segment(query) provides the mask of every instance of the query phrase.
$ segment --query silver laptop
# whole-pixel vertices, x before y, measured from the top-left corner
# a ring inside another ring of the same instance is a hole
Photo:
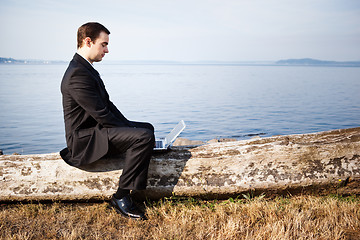
[[[157,151],[163,151],[169,149],[169,148],[179,135],[185,128],[186,126],[184,121],[182,119],[169,134],[164,138],[159,138],[155,140],[155,145],[154,150]]]

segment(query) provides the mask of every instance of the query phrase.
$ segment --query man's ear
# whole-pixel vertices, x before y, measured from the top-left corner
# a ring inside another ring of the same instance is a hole
[[[91,39],[90,37],[86,37],[83,41],[84,42],[84,46],[90,47],[91,45],[92,40]]]

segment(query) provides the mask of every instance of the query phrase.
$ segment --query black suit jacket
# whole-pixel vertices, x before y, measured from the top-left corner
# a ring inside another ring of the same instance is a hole
[[[108,152],[108,137],[107,128],[118,127],[132,127],[132,123],[124,117],[121,113],[109,99],[109,96],[101,79],[97,71],[83,57],[76,53],[69,65],[63,77],[61,84],[61,89],[63,100],[63,109],[65,125],[65,129],[67,148],[63,149],[60,154],[65,161],[71,165],[78,166],[88,164],[100,159]]]

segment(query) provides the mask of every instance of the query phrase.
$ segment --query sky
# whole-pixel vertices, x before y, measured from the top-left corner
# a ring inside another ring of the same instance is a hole
[[[0,0],[0,25],[1,29],[0,46],[0,57],[11,57],[17,59],[70,60],[76,50],[76,33],[79,26],[90,21],[100,22],[110,30],[109,53],[105,56],[104,61],[139,60],[200,61],[273,61],[292,58],[311,58],[323,60],[350,61],[360,61],[360,0],[354,0],[95,0]]]

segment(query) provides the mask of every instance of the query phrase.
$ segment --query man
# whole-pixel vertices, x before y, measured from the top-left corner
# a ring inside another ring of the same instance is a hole
[[[124,117],[111,101],[99,74],[93,67],[93,63],[101,61],[108,51],[109,36],[110,32],[101,24],[94,22],[90,22],[79,27],[77,35],[77,50],[62,79],[61,88],[63,99],[63,109],[67,147],[60,152],[63,159],[72,166],[79,166],[89,164],[98,160],[107,155],[115,153],[125,153],[125,163],[117,191],[112,197],[110,203],[118,212],[127,217],[138,219],[145,219],[145,214],[136,207],[131,198],[130,191],[146,189],[148,168],[154,144],[154,128],[150,123],[146,123],[130,121]]]

